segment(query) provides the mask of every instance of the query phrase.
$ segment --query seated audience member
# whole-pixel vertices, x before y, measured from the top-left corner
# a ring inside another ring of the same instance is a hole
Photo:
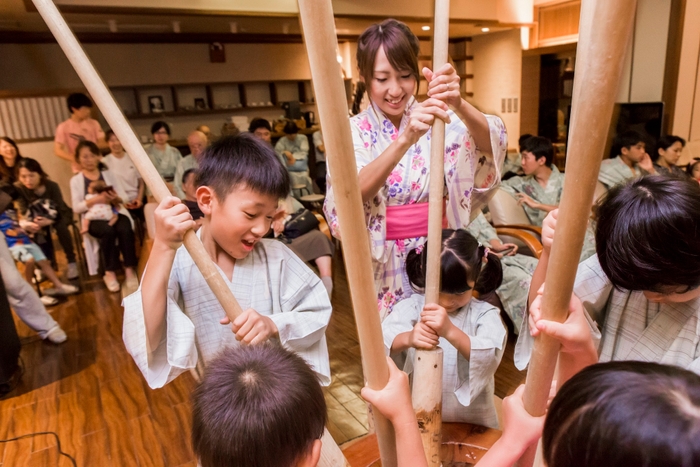
[[[286,199],[281,201],[278,212],[272,224],[272,227],[275,237],[280,236],[287,246],[301,259],[305,262],[314,262],[319,271],[320,277],[330,297],[332,296],[333,283],[332,280],[332,257],[334,253],[334,245],[329,238],[318,229],[314,229],[299,236],[291,239],[284,237],[285,227],[287,222],[292,214],[298,212],[303,207],[300,202],[289,195]]]
[[[288,195],[290,190],[288,174],[271,147],[245,132],[239,136],[219,138],[208,148],[197,172],[197,200],[205,216],[197,235],[245,311],[232,322],[223,319],[221,306],[182,243],[185,232],[195,226],[185,204],[175,197],[166,197],[155,211],[155,236],[150,259],[145,271],[141,288],[124,299],[124,343],[151,388],[161,387],[201,361],[206,365],[222,348],[263,342],[272,338],[303,356],[312,366],[324,383],[331,382],[325,333],[331,314],[331,306],[321,281],[304,263],[279,241],[262,238],[269,230],[280,199]]]
[[[210,128],[206,125],[199,125],[196,129],[196,131],[198,131],[204,134],[206,138],[207,142],[207,145],[211,143],[212,141],[212,133]]]
[[[21,277],[10,252],[4,235],[0,232],[0,274],[5,287],[9,303],[19,318],[30,328],[39,334],[40,338],[58,345],[68,339],[65,332],[46,310],[44,304],[51,305],[58,303],[55,298],[47,296],[40,297],[30,284]]]
[[[680,137],[672,135],[665,135],[660,138],[656,145],[655,150],[652,152],[651,157],[654,163],[654,168],[658,174],[669,175],[667,174],[683,177],[687,174],[676,164],[682,155],[682,151],[685,145],[685,140]]]
[[[272,129],[270,124],[268,120],[260,117],[255,117],[249,125],[248,131],[256,137],[261,140],[271,144],[271,139]]]
[[[74,159],[75,150],[78,144],[83,141],[90,141],[98,145],[98,147],[105,147],[106,145],[104,138],[105,134],[97,121],[91,118],[91,112],[93,104],[89,97],[82,93],[75,93],[68,96],[67,100],[67,104],[71,117],[58,125],[55,132],[54,147],[54,152],[56,156],[71,162],[74,174],[78,172],[79,168]]]
[[[107,221],[109,226],[114,226],[118,219],[118,212],[113,204],[105,202],[98,202],[94,204],[83,214],[81,222],[81,234],[88,233],[90,222],[99,220]],[[113,187],[108,187],[103,180],[91,181],[87,188],[87,193],[84,199],[87,201],[98,196],[103,193],[109,191],[114,193]]]
[[[544,219],[549,212],[557,207],[560,201],[564,182],[564,175],[553,165],[554,149],[550,140],[543,137],[533,136],[525,140],[521,148],[523,177],[513,177],[502,182],[502,188],[512,194],[523,207],[530,221],[534,225],[541,226]]]
[[[321,130],[320,130],[313,133],[313,140],[315,151],[316,166],[314,175],[316,183],[320,189],[324,195],[326,191],[326,175],[327,171],[326,160],[326,151]]]
[[[138,219],[145,223],[143,208],[143,201],[145,193],[145,184],[129,155],[125,151],[119,140],[112,130],[106,131],[106,140],[111,152],[101,160],[107,168],[115,174],[120,181],[126,195],[124,200],[124,204],[133,219]]]
[[[168,141],[171,135],[170,127],[165,121],[156,121],[151,128],[151,132],[153,136],[154,142],[146,151],[152,162],[163,179],[167,182],[173,182],[178,162],[182,159],[182,155],[178,149],[169,145]]]
[[[191,152],[191,154],[186,156],[179,161],[176,168],[174,181],[175,195],[182,199],[186,198],[183,190],[182,183],[184,172],[190,169],[197,169],[200,161],[208,144],[207,138],[205,134],[198,130],[190,133],[187,138],[188,145]]]
[[[499,257],[502,265],[503,273],[503,279],[501,285],[494,291],[501,306],[512,322],[515,334],[518,334],[528,305],[528,294],[533,273],[538,262],[536,258],[517,253],[518,247],[514,244],[503,244],[496,233],[496,229],[489,224],[481,211],[469,225],[467,229],[479,242],[490,247],[491,251]],[[481,297],[481,300],[487,300],[489,297]]]
[[[111,226],[107,220],[94,220],[89,223],[88,233],[99,240],[100,249],[104,258],[104,263],[105,274],[103,279],[109,291],[116,292],[120,290],[120,286],[116,273],[121,267],[120,254],[122,255],[127,287],[131,289],[138,287],[138,280],[135,269],[137,264],[134,233],[129,213],[123,205],[123,201],[127,197],[117,176],[105,167],[99,160],[99,150],[95,144],[90,142],[81,142],[76,149],[76,160],[82,170],[70,180],[72,207],[74,212],[82,216],[93,206],[97,204],[110,204],[115,207],[119,213],[116,222]],[[91,183],[100,180],[112,188],[87,200],[88,188]],[[86,255],[93,254],[92,250],[86,249]],[[96,262],[97,258],[93,258],[89,260]]]
[[[623,183],[629,179],[647,174],[653,174],[656,172],[650,157],[646,150],[646,144],[643,136],[639,133],[635,131],[626,131],[615,136],[612,144],[611,153],[611,158],[602,161],[598,180],[609,189],[616,185]]]
[[[302,358],[276,344],[267,344],[225,349],[208,364],[202,381],[193,394],[192,425],[192,447],[201,467],[237,466],[278,467],[315,467],[319,463],[322,447],[322,438],[327,420],[327,410],[323,393],[315,373]],[[400,467],[427,467],[414,412],[412,409],[407,375],[401,371],[389,360],[389,381],[384,389],[377,391],[364,387],[361,395],[392,423],[396,438],[397,461]]]
[[[4,136],[0,138],[0,185],[6,186],[14,184],[17,179],[17,163],[23,159],[19,151],[17,144],[9,137]]]
[[[19,182],[15,184],[19,196],[17,201],[20,215],[20,226],[26,231],[33,236],[47,258],[54,258],[54,250],[51,235],[51,228],[55,230],[66,257],[67,265],[66,278],[70,280],[78,278],[79,274],[76,262],[73,240],[69,227],[73,221],[73,213],[64,200],[59,185],[48,178],[41,166],[35,159],[25,158],[18,162],[18,174]]]
[[[639,360],[672,364],[700,373],[700,347],[698,343],[698,314],[700,310],[700,230],[700,186],[691,180],[649,175],[612,188],[596,210],[596,255],[579,264],[573,293],[582,301],[588,316],[598,324],[600,332],[592,325],[592,332],[599,341],[598,350],[601,361],[620,360]],[[530,292],[531,301],[546,276],[550,247],[556,224],[557,211],[552,211],[545,221],[542,236],[544,249],[533,277]],[[516,348],[515,365],[522,370],[528,361],[532,343],[531,333],[521,331]],[[539,318],[530,313],[529,319],[535,323]]]
[[[306,136],[299,133],[297,125],[292,121],[288,121],[285,125],[283,130],[286,136],[281,137],[275,146],[275,150],[283,164],[286,166],[289,172],[292,186],[304,184],[308,194],[313,193],[313,184],[309,176],[308,161],[309,144]]]
[[[188,208],[191,215],[197,225],[195,231],[201,226],[204,215],[199,207],[196,196],[197,185],[196,184],[196,169],[187,169],[182,177],[182,185],[185,196],[183,203]]]
[[[522,134],[518,141],[519,152],[513,156],[507,154],[504,160],[504,164],[501,170],[502,174],[502,180],[507,180],[513,177],[518,176],[523,174],[522,167],[522,152],[525,141],[534,135],[529,134]]]
[[[689,163],[686,169],[686,174],[699,183],[700,183],[700,158],[696,158],[691,162]]]
[[[37,265],[41,270],[52,283],[54,287],[45,291],[46,295],[68,295],[78,293],[78,288],[72,285],[62,283],[52,268],[50,263],[42,251],[29,237],[19,224],[16,211],[12,207],[8,207],[0,216],[0,228],[7,242],[11,255],[15,260],[24,264],[26,280],[31,283],[34,277],[34,271]]]

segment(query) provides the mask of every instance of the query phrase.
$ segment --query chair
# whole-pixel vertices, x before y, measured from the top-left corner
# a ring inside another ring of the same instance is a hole
[[[541,242],[541,227],[532,225],[524,210],[513,196],[504,190],[499,188],[491,199],[488,204],[489,211],[491,215],[491,222],[504,243],[513,243],[518,245],[520,252],[539,258],[542,249]]]

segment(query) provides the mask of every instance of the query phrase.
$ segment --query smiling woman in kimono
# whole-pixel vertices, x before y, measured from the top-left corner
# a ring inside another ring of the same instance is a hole
[[[505,126],[498,117],[486,116],[460,97],[460,78],[449,63],[435,71],[424,68],[422,72],[428,82],[428,99],[419,103],[414,97],[419,79],[418,61],[419,41],[405,24],[390,19],[367,28],[358,41],[357,58],[361,79],[366,85],[370,103],[369,108],[350,119],[360,186],[371,245],[379,311],[382,317],[390,313],[395,302],[412,294],[404,269],[407,252],[424,244],[427,233],[431,124],[438,118],[445,120],[445,179],[448,198],[445,211],[449,228],[461,228],[469,224],[472,205],[483,205],[487,198],[487,192],[496,186],[499,180],[499,171],[507,150]],[[324,209],[334,234],[338,235],[331,172]]]

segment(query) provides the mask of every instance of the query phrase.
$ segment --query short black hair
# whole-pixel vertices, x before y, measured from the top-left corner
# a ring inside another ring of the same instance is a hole
[[[629,290],[662,292],[665,287],[684,286],[690,289],[700,286],[700,185],[692,179],[681,179],[667,175],[654,175],[631,180],[627,183],[611,188],[596,208],[596,250],[602,269],[616,288]]]
[[[288,120],[285,124],[283,128],[283,132],[288,135],[296,134],[300,131],[298,127],[294,121]]]
[[[531,134],[524,134],[520,136],[518,140],[519,151],[522,152],[522,149],[525,141],[534,136]]]
[[[167,133],[170,137],[171,131],[169,125],[164,121],[157,121],[152,124],[151,129],[151,134],[153,134],[157,132],[161,129],[165,129]]]
[[[240,133],[239,135],[223,137],[211,144],[205,151],[200,163],[196,184],[200,186],[208,186],[212,188],[220,200],[224,200],[228,194],[240,183],[262,194],[273,196],[277,198],[286,198],[290,192],[290,181],[288,172],[282,164],[271,146],[248,133]]]
[[[644,143],[646,146],[646,138],[640,133],[633,130],[629,130],[620,133],[615,136],[612,143],[610,155],[610,158],[614,158],[622,154],[622,149],[624,148],[628,149],[640,143]]]
[[[521,152],[531,152],[535,157],[535,161],[543,157],[545,158],[545,164],[550,167],[553,162],[554,156],[554,148],[552,142],[547,138],[539,136],[531,136],[522,143],[521,148]]]
[[[290,467],[309,451],[314,441],[322,437],[327,419],[326,406],[323,393],[315,373],[301,357],[277,344],[267,342],[259,345],[227,348],[208,364],[202,381],[193,394],[192,448],[202,467],[230,466],[235,467]]]
[[[682,147],[685,147],[686,141],[682,138],[678,136],[672,135],[664,135],[658,140],[654,150],[650,156],[653,161],[657,161],[660,156],[659,149],[665,151],[678,141]]]
[[[471,290],[469,282],[475,282],[474,289],[482,295],[487,294],[497,289],[501,284],[503,276],[500,259],[494,253],[488,253],[486,265],[482,267],[483,258],[486,253],[486,248],[482,245],[467,231],[463,229],[443,229],[442,235],[440,261],[441,277],[440,292],[448,294],[461,294]],[[415,249],[409,252],[406,259],[406,270],[409,281],[416,292],[422,293],[425,287],[425,281],[427,258],[427,243],[421,250]]]
[[[68,109],[71,114],[76,110],[82,107],[87,107],[92,108],[93,104],[91,100],[88,96],[83,93],[71,93],[67,98],[67,105]]]
[[[638,361],[616,361],[589,366],[564,383],[548,408],[542,439],[545,464],[551,467],[585,467],[602,466],[613,467],[646,466],[685,467],[700,465],[700,376],[678,367]]]
[[[187,182],[186,181],[191,174],[194,174],[196,177],[196,169],[194,168],[190,168],[185,171],[182,176],[182,180],[181,181],[183,185]]]
[[[248,130],[250,133],[254,133],[257,129],[262,128],[266,129],[271,132],[272,132],[271,126],[268,120],[260,117],[256,117],[250,122]]]

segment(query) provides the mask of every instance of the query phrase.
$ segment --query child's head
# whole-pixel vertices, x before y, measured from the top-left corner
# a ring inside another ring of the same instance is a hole
[[[518,142],[519,152],[522,152],[523,150],[524,144],[529,138],[533,137],[533,135],[528,133],[529,134],[524,134],[519,137]]]
[[[658,175],[645,177],[612,188],[603,199],[596,209],[596,251],[602,268],[614,286],[621,289],[642,291],[649,300],[657,302],[685,302],[700,294],[700,207],[700,184],[691,180]]]
[[[287,138],[291,140],[295,140],[297,135],[299,131],[299,129],[295,122],[290,120],[286,122],[283,128],[283,132]]]
[[[534,173],[541,167],[545,167],[550,168],[554,157],[554,149],[552,143],[548,138],[537,136],[531,136],[524,141],[521,146],[522,164],[523,171],[526,175],[530,175]]]
[[[315,374],[302,358],[278,345],[269,343],[255,346],[228,348],[208,364],[202,382],[193,394],[193,418],[192,437],[193,449],[203,467],[225,466],[290,467],[317,464],[321,446],[320,442],[327,419],[324,396]]]
[[[387,19],[381,23],[372,25],[362,33],[358,40],[357,52],[356,56],[360,76],[367,86],[367,91],[371,100],[387,115],[391,117],[402,115],[411,97],[416,91],[416,87],[420,78],[418,64],[418,57],[420,49],[419,41],[407,25],[394,19]]]
[[[471,234],[464,230],[443,229],[440,258],[441,268],[440,304],[449,312],[453,312],[466,305],[470,300],[472,295],[471,290],[475,290],[482,295],[490,293],[500,286],[502,281],[502,268],[500,259],[477,241]],[[406,272],[413,288],[418,292],[422,292],[425,287],[425,281],[427,254],[427,246],[420,252],[413,250],[408,253],[406,261]]]
[[[96,180],[90,182],[87,188],[88,193],[91,194],[99,194],[105,191],[107,191],[107,187],[106,183],[102,180]]]
[[[687,174],[688,174],[694,179],[700,181],[700,158],[696,158],[691,162],[689,163],[686,169]]]
[[[260,117],[256,117],[250,123],[248,131],[255,136],[262,140],[266,142],[271,143],[271,137],[272,129],[270,124],[268,120]]]
[[[279,199],[287,197],[290,191],[290,184],[288,172],[277,157],[272,147],[248,133],[242,133],[236,136],[229,136],[219,139],[206,149],[197,172],[197,200],[208,224],[207,228],[218,245],[234,258],[239,259],[245,258],[255,245],[269,230],[272,219],[277,209]]]
[[[72,93],[67,98],[67,106],[70,113],[74,114],[83,120],[89,118],[93,104],[89,97],[82,93]]]
[[[603,466],[613,467],[648,466],[687,467],[700,465],[700,376],[681,368],[645,362],[621,361],[593,365],[580,372],[564,384],[550,405],[546,419],[542,438],[544,459],[548,467],[584,467]]]
[[[46,182],[47,176],[37,160],[30,158],[22,158],[17,164],[17,174],[20,182],[26,189],[33,190],[38,188]]]
[[[183,173],[182,180],[182,187],[187,199],[191,201],[196,201],[196,191],[197,187],[196,182],[196,170],[192,168],[187,170]]]
[[[682,154],[682,151],[686,143],[684,139],[678,136],[672,135],[665,135],[660,138],[657,143],[654,151],[650,155],[651,159],[655,162],[661,158],[665,161],[667,165],[672,166],[676,165]]]
[[[644,137],[636,131],[630,130],[617,134],[613,140],[611,151],[611,157],[615,157],[619,155],[627,158],[636,163],[642,160],[646,152],[646,145]]]

